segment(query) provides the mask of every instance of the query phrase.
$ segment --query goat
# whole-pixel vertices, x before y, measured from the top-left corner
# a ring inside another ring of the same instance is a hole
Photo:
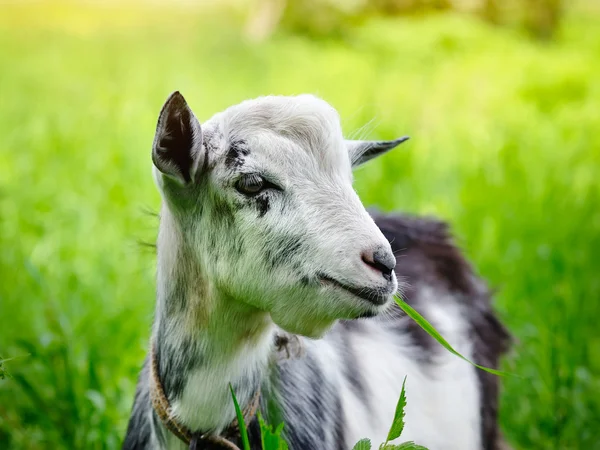
[[[509,335],[492,310],[489,291],[451,241],[447,225],[436,220],[366,211],[352,186],[352,169],[405,141],[350,141],[343,138],[338,114],[328,103],[311,95],[262,97],[228,108],[201,125],[181,94],[175,91],[160,111],[152,155],[154,177],[163,199],[157,243],[157,297],[150,351],[142,368],[123,449],[235,448],[240,445],[229,384],[246,411],[252,449],[261,449],[256,408],[271,421],[274,410],[285,423],[284,436],[291,450],[348,449],[362,437],[384,442],[405,375],[408,400],[403,440],[412,440],[433,450],[498,450],[501,445],[497,422],[498,379],[447,352],[404,314],[391,299],[398,290],[465,356],[489,367],[497,367],[501,354],[508,349]]]

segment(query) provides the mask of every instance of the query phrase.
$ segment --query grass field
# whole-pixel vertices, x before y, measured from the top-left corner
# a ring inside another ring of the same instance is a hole
[[[241,37],[237,21],[214,12],[179,9],[14,6],[0,6],[0,351],[10,376],[0,382],[0,449],[118,449],[128,417],[138,368],[144,356],[154,304],[154,254],[137,241],[153,241],[158,222],[145,211],[156,211],[160,202],[150,172],[150,147],[158,112],[169,91],[181,90],[201,119],[243,99],[264,94],[317,93],[339,109],[347,133],[376,138],[412,135],[410,143],[357,172],[357,188],[365,204],[440,216],[450,221],[463,248],[497,292],[496,307],[518,341],[503,368],[518,375],[504,379],[501,410],[503,430],[517,449],[600,449],[600,80],[600,13],[574,13],[567,17],[555,43],[537,44],[510,30],[490,27],[475,19],[451,15],[401,19],[372,19],[341,40],[317,41],[280,32],[264,43],[250,44]]]

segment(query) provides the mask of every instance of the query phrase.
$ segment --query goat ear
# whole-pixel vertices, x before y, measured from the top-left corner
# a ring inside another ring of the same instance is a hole
[[[152,158],[154,165],[160,172],[177,180],[182,184],[188,184],[193,180],[196,173],[201,164],[202,154],[202,133],[200,124],[182,95],[177,90],[168,97],[160,113],[153,145]]]
[[[356,167],[378,156],[383,154],[409,139],[408,135],[403,137],[389,141],[370,141],[350,140],[346,140],[346,144],[352,164],[352,167]]]

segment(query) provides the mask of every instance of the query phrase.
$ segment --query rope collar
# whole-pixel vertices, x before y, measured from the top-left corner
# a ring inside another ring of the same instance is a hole
[[[151,349],[150,380],[150,394],[152,405],[157,415],[166,428],[188,446],[190,450],[217,450],[221,449],[240,450],[239,448],[232,440],[237,440],[241,436],[238,422],[236,417],[221,435],[202,434],[193,432],[184,425],[177,421],[172,412],[172,410],[159,376],[157,359],[154,342],[151,342]],[[242,411],[245,423],[249,424],[254,417],[258,408],[260,399],[260,390],[257,390],[247,407]]]

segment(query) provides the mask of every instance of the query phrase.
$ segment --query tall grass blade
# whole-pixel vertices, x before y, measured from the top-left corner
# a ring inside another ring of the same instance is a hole
[[[242,440],[243,450],[251,450],[246,426],[240,407],[234,392],[233,388],[230,382],[229,386],[231,393],[235,409],[239,427],[241,439]]]
[[[500,376],[506,376],[510,375],[509,373],[502,371],[485,367],[471,361],[465,357],[453,348],[429,322],[414,309],[399,297],[395,296],[395,300],[399,307],[423,329],[439,343],[450,352],[472,365],[487,372]]]

